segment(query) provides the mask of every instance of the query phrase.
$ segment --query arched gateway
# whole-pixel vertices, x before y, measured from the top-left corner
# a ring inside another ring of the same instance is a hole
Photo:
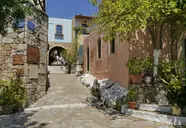
[[[49,42],[48,58],[48,65],[51,66],[59,66],[62,64],[56,59],[59,58],[64,58],[63,52],[64,53],[67,49],[68,51],[69,46],[70,48],[71,43],[57,43]]]
[[[51,48],[49,52],[49,63],[50,67],[52,64],[54,66],[61,65],[61,62],[59,62],[59,58],[64,58],[64,55],[63,54],[66,49],[65,49],[62,47],[57,46],[52,48]]]

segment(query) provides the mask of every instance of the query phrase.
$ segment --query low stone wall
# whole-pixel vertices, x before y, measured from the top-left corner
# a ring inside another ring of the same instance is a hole
[[[95,94],[98,95],[104,104],[108,106],[114,108],[118,101],[123,102],[119,104],[126,104],[122,107],[124,108],[127,107],[127,101],[126,103],[127,94],[128,90],[133,89],[137,91],[137,103],[140,104],[154,104],[162,106],[163,105],[168,105],[168,102],[166,98],[166,92],[164,87],[165,86],[159,83],[154,86],[150,84],[143,84],[137,85],[135,84],[128,86],[128,89],[124,88],[118,83],[116,83],[108,79],[98,80],[93,76],[89,74],[85,74],[79,78],[82,84],[88,87],[95,92],[96,91],[101,94]],[[143,110],[143,107],[142,108]]]
[[[164,85],[160,84],[153,85],[151,84],[142,84],[138,85],[135,84],[131,85],[128,87],[130,89],[128,90],[133,89],[137,91],[137,102],[140,103],[155,104],[164,105],[168,105],[168,102],[166,98],[166,92],[164,87],[165,87]]]

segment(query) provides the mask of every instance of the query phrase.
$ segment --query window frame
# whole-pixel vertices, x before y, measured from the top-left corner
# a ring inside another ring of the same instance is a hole
[[[55,34],[58,35],[63,35],[63,25],[58,24],[57,23],[56,28]],[[58,33],[58,26],[62,27],[61,28],[61,33]]]
[[[85,31],[82,32],[82,34],[89,34],[89,32],[87,30],[89,27],[90,26],[86,23],[83,23],[82,26],[85,30]]]

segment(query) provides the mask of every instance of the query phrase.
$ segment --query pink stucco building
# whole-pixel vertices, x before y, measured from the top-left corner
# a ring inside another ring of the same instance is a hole
[[[103,38],[103,35],[100,35],[94,31],[84,40],[84,73],[88,72],[89,73],[95,76],[96,78],[101,79],[108,78],[116,82],[118,82],[127,87],[129,83],[129,74],[128,69],[125,64],[126,64],[129,59],[133,57],[153,57],[153,49],[151,40],[150,36],[148,32],[144,30],[145,31],[139,31],[134,34],[130,39],[126,40],[122,40],[118,38],[114,40],[105,41]],[[182,55],[183,51],[185,51],[183,45],[183,43],[185,47],[185,40],[184,36],[181,37],[176,45],[170,44],[170,33],[167,31],[163,38],[163,46],[161,54],[161,58],[167,59],[176,58]]]

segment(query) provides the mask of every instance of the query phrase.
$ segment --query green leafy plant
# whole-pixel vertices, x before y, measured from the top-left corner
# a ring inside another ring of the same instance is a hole
[[[97,30],[101,33],[104,33],[105,38],[111,38],[110,35],[113,34],[125,39],[134,38],[136,31],[143,29],[147,29],[150,36],[154,54],[154,68],[153,76],[158,76],[156,65],[158,65],[158,61],[161,54],[160,53],[163,47],[163,43],[169,43],[169,41],[165,42],[163,37],[167,34],[164,30],[167,26],[168,23],[170,27],[171,36],[172,34],[170,41],[178,43],[177,38],[178,40],[184,31],[186,22],[185,18],[186,8],[185,3],[186,5],[186,0],[90,0],[94,6],[96,6],[99,10],[94,21],[97,26]],[[144,45],[144,41],[138,41],[137,43]],[[159,36],[157,39],[157,34]]]
[[[25,19],[25,17],[31,13],[32,13],[30,6],[28,6],[28,0],[1,0],[0,5],[0,11],[1,9],[0,14],[1,18],[0,23],[0,34],[5,35],[7,34],[7,29],[6,29],[10,24],[11,22],[15,22],[14,26],[12,27],[14,27],[18,24],[20,19]]]
[[[134,89],[130,89],[128,93],[128,100],[131,102],[135,102],[137,99],[137,91]]]
[[[120,99],[122,100],[118,100],[115,105],[114,108],[115,110],[120,111],[121,111],[121,106],[125,104],[126,104],[126,100],[124,99]]]
[[[91,88],[91,94],[96,97],[100,98],[101,96],[100,90],[97,88]]]
[[[19,106],[20,108],[26,101],[26,89],[21,78],[17,77],[12,78],[14,77],[11,78],[7,80],[0,80],[0,106],[12,106],[14,108]]]
[[[180,108],[184,108],[184,107],[186,104],[186,98],[185,100],[186,92],[185,81],[185,71],[184,60],[180,59],[180,60],[174,62],[168,61],[161,61],[160,66],[160,67],[162,71],[161,75],[162,74],[161,78],[162,82],[166,85],[167,97],[168,100],[171,105],[173,105],[177,104]]]
[[[153,70],[153,59],[149,57],[147,57],[143,59],[143,65],[142,63],[143,67],[143,71],[144,73],[149,75]]]
[[[72,67],[76,64],[77,60],[77,50],[78,44],[76,39],[72,44],[72,46],[68,49],[66,50],[68,51],[64,50],[62,52],[63,56],[66,63],[66,68],[67,66],[68,72],[66,73],[71,74]]]
[[[75,38],[72,42],[71,44],[72,44],[70,48],[66,50],[62,51],[62,53],[66,63],[66,67],[68,68],[68,72],[66,73],[70,74],[73,66],[75,66],[77,62],[78,58],[77,54],[78,54],[79,43],[78,42],[79,35],[83,33],[85,30],[85,28],[80,26],[78,27],[74,27],[73,30],[76,34],[75,33]]]
[[[132,58],[130,59],[129,59],[126,65],[129,69],[130,74],[137,75],[141,74],[143,70],[143,61],[145,61],[141,58]]]

